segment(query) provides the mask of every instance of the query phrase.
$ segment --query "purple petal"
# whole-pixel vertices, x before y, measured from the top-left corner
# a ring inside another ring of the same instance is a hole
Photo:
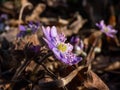
[[[102,21],[101,19],[100,24],[96,23],[96,27],[97,26],[101,29],[102,29],[106,26],[103,19]]]
[[[19,27],[20,32],[21,31],[26,31],[26,30],[25,26],[21,25]]]
[[[79,63],[81,60],[82,62],[82,57],[75,57],[71,63],[68,63],[71,65]]]
[[[51,50],[53,47],[55,47],[53,43],[49,41],[45,38],[43,38],[48,45]]]
[[[83,41],[81,39],[80,41],[80,48],[83,49],[84,47]]]
[[[32,45],[28,48],[31,50],[36,53],[38,53],[39,52],[41,47],[39,45],[33,46]]]
[[[72,43],[73,45],[74,41],[74,37],[72,37],[70,41],[70,43]]]
[[[80,38],[77,36],[75,36],[71,38],[71,43],[74,44],[79,44]]]
[[[51,37],[57,37],[58,34],[57,33],[56,27],[54,26],[52,26],[50,33]]]
[[[43,32],[45,36],[48,40],[52,39],[50,37],[50,27],[46,27],[46,29],[43,25],[42,28]]]
[[[0,17],[6,20],[8,19],[8,15],[6,14],[1,14],[1,16]]]
[[[114,35],[109,33],[106,33],[106,35],[112,38],[114,38]]]
[[[113,27],[111,25],[107,25],[108,28],[112,29]]]
[[[66,43],[67,47],[67,52],[71,52],[73,50],[73,46],[72,45],[68,43],[67,45]]]
[[[100,23],[101,26],[105,26],[104,20],[101,20]]]
[[[117,31],[113,29],[109,32],[112,33],[116,34],[117,32]]]
[[[64,59],[64,61],[65,63],[71,65],[76,64],[82,60],[82,57],[76,57],[76,55],[70,52],[71,53],[66,53],[66,57],[68,58]]]
[[[55,55],[57,59],[61,60],[61,56],[60,53],[57,48],[52,48],[52,50]]]
[[[24,37],[26,33],[24,31],[20,31],[17,35],[17,37]]]
[[[59,40],[61,42],[65,42],[66,40],[66,38],[64,34],[62,33],[60,34],[58,34]]]

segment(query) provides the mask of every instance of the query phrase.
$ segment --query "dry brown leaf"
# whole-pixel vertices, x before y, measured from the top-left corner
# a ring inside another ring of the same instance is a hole
[[[87,74],[87,76],[84,82],[84,86],[89,90],[109,90],[109,89],[105,83],[92,71],[88,71]]]
[[[117,62],[111,63],[107,68],[106,66],[105,71],[110,71],[118,69],[120,69],[120,61],[115,61]]]
[[[9,25],[14,26],[18,26],[18,24],[23,24],[23,21],[21,20],[11,19],[8,21]]]
[[[37,34],[32,34],[34,35],[29,36],[31,35],[26,36],[24,39],[26,43],[33,43],[34,46],[35,44],[35,46],[40,44],[38,38]]]
[[[19,39],[15,41],[16,46],[15,49],[18,50],[23,50],[26,44],[27,45],[29,43],[33,43],[31,44],[35,46],[40,44],[38,38],[39,37],[35,34],[33,35],[28,35],[24,37],[24,38],[19,40]],[[19,44],[17,44],[18,42]],[[20,42],[21,43],[19,43],[19,42]]]
[[[82,27],[86,22],[87,20],[82,18],[81,14],[80,16],[78,12],[76,12],[74,16],[77,20],[76,20],[68,26],[68,29],[72,30],[74,34],[78,33],[78,30],[82,28]]]
[[[7,1],[5,2],[1,5],[0,10],[1,11],[5,13],[10,14],[13,16],[15,16],[14,7],[15,9],[14,3],[11,1]]]
[[[49,87],[47,88],[54,87],[63,87],[70,83],[74,77],[78,74],[78,72],[84,68],[84,66],[82,66],[78,67],[78,68],[74,70],[69,74],[65,77],[57,80],[46,82],[39,82],[39,86],[44,87]]]
[[[32,60],[26,68],[25,71],[28,72],[26,71],[31,71],[32,72],[36,65],[37,64],[33,61]]]
[[[33,4],[31,3],[27,0],[20,0],[21,2],[21,6],[24,7],[28,6],[29,10],[30,9],[34,6],[31,5]]]
[[[100,31],[94,31],[90,36],[84,39],[84,42],[85,46],[92,45],[96,38],[102,34]],[[100,38],[97,45],[97,47],[101,48],[102,44],[102,40]]]
[[[46,0],[47,5],[50,7],[54,7],[61,6],[65,7],[66,5],[67,0]]]
[[[6,1],[8,2],[5,2],[2,4],[3,6],[4,7],[8,9],[9,9],[13,10],[14,8],[14,3],[10,1]]]
[[[69,23],[69,21],[61,18],[58,18],[58,23],[61,25],[68,25]]]
[[[39,15],[45,10],[46,6],[47,5],[41,3],[37,5],[30,16],[26,16],[26,21],[36,21],[40,20]]]
[[[87,20],[82,18],[82,16],[77,13],[76,12],[74,18],[76,19],[71,22],[73,23],[69,22],[70,23],[66,26],[58,28],[60,29],[58,30],[62,32],[67,36],[69,36],[73,34],[77,34],[79,31],[87,21]]]

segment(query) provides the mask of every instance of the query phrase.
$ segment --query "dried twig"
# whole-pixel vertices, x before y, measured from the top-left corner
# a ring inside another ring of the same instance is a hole
[[[81,66],[71,72],[69,75],[63,78],[49,82],[44,83],[46,82],[41,83],[43,82],[39,82],[40,87],[49,87],[47,88],[54,87],[63,87],[67,85],[67,84],[71,82],[71,81],[78,73],[78,72],[84,68],[84,66]]]

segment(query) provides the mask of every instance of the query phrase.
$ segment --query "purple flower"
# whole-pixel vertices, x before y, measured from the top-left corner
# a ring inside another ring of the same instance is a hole
[[[103,20],[101,20],[99,25],[97,22],[96,26],[98,26],[100,28],[101,32],[105,33],[106,35],[113,38],[114,36],[117,32],[115,29],[113,29],[111,25],[108,25],[106,26]]]
[[[82,50],[84,46],[82,39],[81,41],[80,38],[77,36],[73,36],[70,41],[70,42],[72,45],[76,45],[80,47]]]
[[[0,18],[6,20],[8,19],[8,15],[6,14],[1,14]]]
[[[26,45],[25,50],[26,53],[24,54],[26,54],[28,58],[35,58],[39,55],[41,50],[41,46],[39,45],[35,45],[31,44],[29,45],[30,44]]]
[[[39,28],[39,23],[33,24],[31,21],[27,26],[21,25],[19,27],[20,33],[16,36],[20,37],[24,37],[24,36],[29,34],[33,34],[37,32]]]
[[[70,42],[73,46],[73,50],[76,55],[81,55],[81,54],[85,56],[86,56],[86,54],[83,50],[84,46],[83,41],[77,36],[75,36],[71,38]]]
[[[34,46],[35,45],[31,45],[30,47],[29,45],[29,50],[32,52],[36,53],[36,54],[40,52],[40,48],[42,48],[38,45]]]
[[[59,34],[58,35],[57,30],[55,26],[52,26],[50,29],[49,25],[48,27],[44,28],[46,27],[42,27],[43,32],[45,36],[44,38],[43,38],[48,45],[49,47],[53,52],[57,59],[58,59],[66,64],[72,65],[77,63],[82,60],[82,57],[78,57],[74,54],[72,53],[73,47],[70,43],[65,43],[66,39],[64,34]]]

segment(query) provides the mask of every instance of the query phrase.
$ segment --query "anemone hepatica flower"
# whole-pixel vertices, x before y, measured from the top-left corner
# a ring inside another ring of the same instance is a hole
[[[81,40],[80,39],[78,36],[73,36],[75,37],[72,37],[70,41],[72,45],[76,45],[80,47],[82,50],[84,46],[83,44],[83,41]]]
[[[73,46],[73,51],[74,51],[76,55],[81,55],[81,54],[85,56],[86,56],[86,54],[83,50],[84,46],[83,41],[77,36],[73,36],[70,41],[70,42]]]
[[[37,31],[39,28],[39,23],[33,24],[31,21],[27,26],[21,25],[19,26],[20,34],[19,32],[18,37],[24,37],[26,35],[30,34],[34,34],[36,31],[37,33]]]
[[[6,14],[1,14],[0,18],[3,19],[7,20],[8,19],[8,15]]]
[[[48,45],[49,47],[53,52],[57,59],[58,59],[66,64],[71,65],[75,64],[82,60],[82,57],[77,57],[73,52],[72,54],[73,46],[69,43],[65,43],[66,39],[64,34],[59,34],[58,35],[57,30],[55,26],[52,26],[50,29],[49,25],[48,27],[44,28],[46,27],[42,27],[43,32],[45,37],[43,38]]]
[[[106,35],[113,38],[114,36],[117,32],[115,29],[113,29],[111,25],[108,25],[106,26],[103,20],[101,20],[99,25],[97,22],[96,26],[98,26],[100,28],[101,32],[105,33]]]
[[[31,45],[26,45],[25,50],[26,53],[25,53],[27,56],[27,58],[37,58],[39,55],[41,50],[41,46],[40,45],[36,45],[30,44]]]

